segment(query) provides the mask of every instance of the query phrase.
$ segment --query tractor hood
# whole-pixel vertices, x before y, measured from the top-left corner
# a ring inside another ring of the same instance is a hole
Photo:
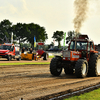
[[[11,50],[0,50],[0,55],[2,53],[9,52]]]

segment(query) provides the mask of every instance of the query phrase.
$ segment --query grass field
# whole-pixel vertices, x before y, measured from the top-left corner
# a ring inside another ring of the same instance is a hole
[[[0,65],[20,65],[33,64],[50,64],[50,62],[42,62],[44,63],[37,62],[33,62],[23,63],[17,62],[19,63],[0,63]]]
[[[53,58],[55,56],[51,55],[53,56],[49,56],[49,58]]]
[[[100,100],[100,89],[96,89],[96,90],[83,94],[79,95],[81,96],[76,96],[65,99],[63,100]]]

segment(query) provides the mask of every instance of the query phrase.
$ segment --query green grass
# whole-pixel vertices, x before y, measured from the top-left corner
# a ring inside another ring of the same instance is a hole
[[[23,63],[17,62],[19,63],[0,63],[0,65],[20,65],[33,64],[50,64],[50,62],[31,62]]]
[[[96,89],[96,90],[83,94],[79,95],[81,96],[76,96],[65,99],[63,100],[100,100],[100,89]]]
[[[53,58],[55,56],[53,55],[51,56],[49,56],[49,58]]]

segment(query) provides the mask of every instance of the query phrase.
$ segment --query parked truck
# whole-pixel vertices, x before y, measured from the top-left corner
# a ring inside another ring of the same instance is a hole
[[[20,54],[21,54],[20,50],[20,46],[17,44],[7,43],[3,43],[5,44],[1,44],[0,47],[0,58],[5,58],[9,61],[13,59],[15,59],[19,61],[21,60],[21,58]]]

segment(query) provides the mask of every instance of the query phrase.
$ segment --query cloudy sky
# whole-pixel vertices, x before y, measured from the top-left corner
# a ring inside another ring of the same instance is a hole
[[[41,26],[45,27],[46,31],[48,35],[48,40],[45,42],[47,43],[45,44],[50,43],[54,40],[51,37],[53,36],[53,32],[57,31],[63,31],[67,33],[69,31],[73,31],[74,29],[74,27],[73,20],[75,16],[74,9],[74,0],[0,0],[0,21],[4,21],[2,20],[6,19],[10,20],[13,24],[19,23],[17,22],[24,23],[29,23],[34,22],[32,23],[38,24]],[[87,15],[87,19],[86,19],[81,28],[80,32],[84,34],[88,34],[91,39],[97,44],[100,43],[100,0],[89,0],[89,10]],[[62,43],[63,45],[63,40]]]

